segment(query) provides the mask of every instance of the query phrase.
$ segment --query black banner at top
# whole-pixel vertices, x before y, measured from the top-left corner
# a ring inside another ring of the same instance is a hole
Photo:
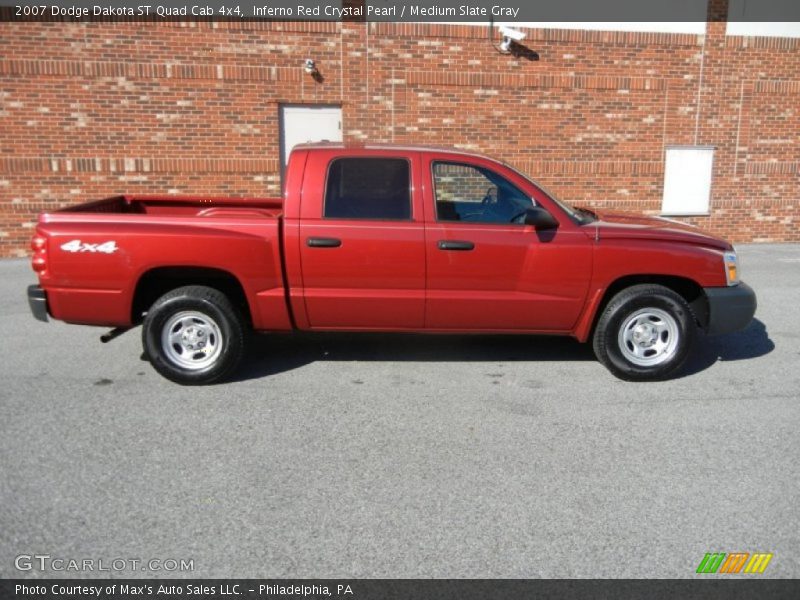
[[[796,0],[760,0],[756,2],[741,0],[698,0],[524,0],[258,0],[198,0],[194,1],[156,0],[0,0],[0,15],[4,21],[27,20],[98,20],[121,19],[174,20],[228,20],[245,19],[331,21],[345,20],[442,23],[487,22],[553,23],[558,22],[700,22],[705,21],[800,22],[800,3]]]

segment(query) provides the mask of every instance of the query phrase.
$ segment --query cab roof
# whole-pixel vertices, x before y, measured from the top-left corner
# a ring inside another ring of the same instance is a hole
[[[323,141],[321,142],[305,143],[299,144],[294,146],[293,150],[304,150],[308,151],[319,150],[359,150],[421,152],[426,152],[456,154],[475,156],[480,156],[486,158],[491,158],[479,152],[470,150],[471,149],[419,144],[399,144],[381,143],[337,142]]]

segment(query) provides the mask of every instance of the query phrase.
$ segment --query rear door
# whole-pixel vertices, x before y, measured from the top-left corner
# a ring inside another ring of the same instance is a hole
[[[304,302],[310,329],[358,329],[389,330],[420,329],[424,326],[425,250],[421,199],[418,193],[419,164],[417,154],[391,151],[377,153],[364,150],[348,152],[310,152],[304,178],[299,226],[299,236]]]

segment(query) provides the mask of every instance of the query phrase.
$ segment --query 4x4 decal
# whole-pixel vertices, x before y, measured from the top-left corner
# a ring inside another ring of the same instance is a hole
[[[118,248],[115,241],[109,241],[102,243],[96,243],[94,244],[83,242],[77,238],[61,245],[60,248],[65,251],[75,253],[82,253],[86,252],[97,253],[103,253],[110,254],[115,252]]]

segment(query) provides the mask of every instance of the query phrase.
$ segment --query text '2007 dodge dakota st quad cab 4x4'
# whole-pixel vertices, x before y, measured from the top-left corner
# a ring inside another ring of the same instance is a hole
[[[141,323],[145,354],[159,373],[180,384],[207,384],[231,374],[243,356],[247,331],[363,331],[558,334],[592,342],[598,359],[617,376],[630,380],[663,379],[678,370],[691,350],[698,329],[712,334],[736,331],[749,324],[757,307],[754,292],[740,280],[734,247],[695,228],[664,219],[592,212],[564,205],[510,166],[473,153],[415,147],[318,144],[296,146],[289,159],[283,199],[228,199],[165,197],[116,197],[41,215],[32,244],[32,263],[41,285],[28,288],[33,315],[73,323],[116,327],[106,338]]]

